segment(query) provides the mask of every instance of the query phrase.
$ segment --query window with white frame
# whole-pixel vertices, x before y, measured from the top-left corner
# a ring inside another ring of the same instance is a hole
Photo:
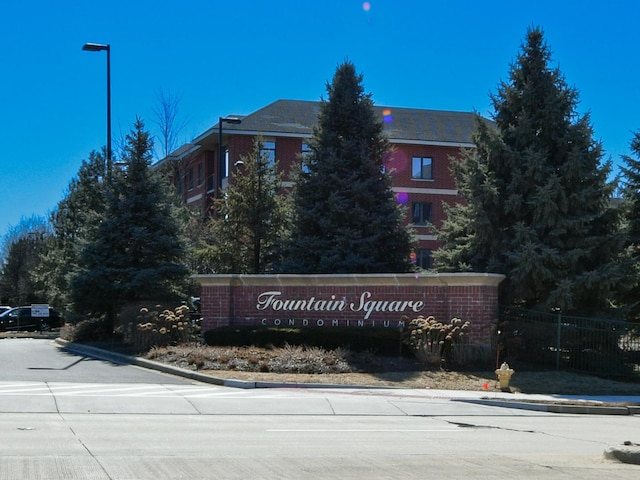
[[[414,179],[433,180],[433,161],[431,157],[412,157],[412,178]]]
[[[224,161],[222,162],[221,169],[222,170],[220,173],[222,179],[223,179],[227,178],[229,170],[229,150],[228,146],[223,146],[223,157]]]
[[[275,165],[276,157],[276,141],[264,141],[260,153],[262,156],[266,156],[268,159],[268,165],[271,166]]]

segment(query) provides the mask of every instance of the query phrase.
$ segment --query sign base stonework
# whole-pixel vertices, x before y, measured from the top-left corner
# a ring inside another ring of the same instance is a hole
[[[490,345],[493,339],[498,310],[498,286],[505,276],[497,274],[458,273],[454,274],[360,274],[316,275],[196,275],[192,277],[201,284],[202,331],[233,325],[244,326],[307,327],[359,327],[402,328],[406,322],[419,316],[434,316],[438,321],[446,322],[455,317],[470,322],[470,342],[476,345]]]

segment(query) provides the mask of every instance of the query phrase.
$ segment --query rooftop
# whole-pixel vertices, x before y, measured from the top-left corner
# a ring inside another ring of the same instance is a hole
[[[375,106],[375,111],[384,121],[384,129],[392,143],[419,143],[460,146],[473,146],[472,134],[475,129],[477,114],[470,112],[463,112]],[[321,102],[293,100],[278,100],[248,115],[228,115],[243,120],[238,124],[223,123],[224,132],[241,132],[248,135],[302,137],[307,138],[311,136],[319,113]],[[218,127],[217,123],[195,139],[192,143],[203,145],[217,142]]]

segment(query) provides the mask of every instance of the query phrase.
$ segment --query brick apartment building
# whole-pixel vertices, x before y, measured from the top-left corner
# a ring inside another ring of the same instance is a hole
[[[424,268],[431,267],[431,252],[438,247],[438,241],[428,226],[429,222],[439,226],[444,217],[443,202],[451,204],[457,200],[456,186],[450,171],[450,157],[459,155],[462,148],[473,148],[472,135],[475,128],[475,113],[388,107],[374,107],[384,123],[384,129],[393,148],[385,162],[385,167],[392,177],[392,186],[398,201],[407,206],[407,222],[414,225],[418,237],[417,264]],[[186,204],[203,215],[207,214],[213,198],[226,188],[229,175],[233,175],[234,163],[252,150],[254,139],[258,135],[262,137],[265,151],[278,162],[286,180],[293,164],[300,162],[300,156],[305,152],[319,113],[320,102],[291,100],[278,100],[248,115],[235,115],[227,117],[158,163],[171,165],[176,187]]]

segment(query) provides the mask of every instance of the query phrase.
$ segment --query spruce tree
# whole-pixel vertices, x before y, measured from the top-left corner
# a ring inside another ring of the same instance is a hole
[[[132,130],[126,137],[122,166],[108,173],[108,185],[104,214],[90,240],[82,250],[79,269],[71,281],[71,292],[75,310],[93,314],[104,314],[112,323],[120,307],[128,302],[143,300],[179,301],[184,298],[188,272],[183,263],[185,247],[170,187],[150,166],[152,143],[142,121],[138,119]]]
[[[517,60],[512,66],[508,82],[502,82],[492,100],[494,111],[495,128],[480,121],[474,137],[476,148],[468,151],[452,165],[463,202],[448,209],[448,216],[439,233],[444,246],[436,252],[435,259],[440,270],[467,270],[502,273],[507,277],[501,286],[501,302],[529,307],[556,308],[566,312],[592,313],[606,308],[623,273],[617,263],[621,250],[621,238],[618,234],[620,212],[610,205],[615,185],[607,180],[611,170],[611,162],[602,162],[602,146],[594,140],[589,116],[577,114],[578,92],[567,85],[559,69],[550,67],[551,53],[539,28],[531,28]]]
[[[263,140],[256,136],[252,152],[247,156],[241,156],[229,186],[222,199],[217,200],[214,205],[215,215],[210,221],[210,242],[197,252],[198,262],[205,271],[215,273],[231,273],[258,274],[272,271],[274,263],[279,259],[280,247],[286,236],[290,217],[290,198],[282,193],[282,174],[278,172],[277,161],[272,161],[263,150]]]
[[[389,176],[383,170],[383,158],[389,149],[389,143],[384,134],[382,120],[375,115],[371,94],[365,94],[361,75],[357,75],[353,63],[346,62],[338,67],[331,84],[327,85],[328,101],[322,101],[317,124],[313,132],[309,154],[303,160],[303,168],[297,180],[294,195],[294,210],[293,231],[281,269],[285,272],[306,273],[369,273],[408,272],[412,267],[409,258],[412,244],[410,232],[403,224],[403,213],[394,197]]]
[[[625,221],[626,257],[630,264],[628,280],[620,291],[621,302],[629,308],[628,319],[636,321],[640,320],[640,131],[635,133],[631,143],[631,150],[635,156],[623,155],[624,166],[621,167],[622,177],[622,207],[625,214]]]
[[[49,219],[53,230],[47,250],[43,257],[42,267],[38,270],[38,278],[44,284],[50,303],[61,306],[70,303],[70,281],[74,271],[80,261],[80,255],[83,247],[93,236],[105,210],[107,179],[106,163],[103,155],[96,152],[91,152],[88,159],[83,161],[76,178],[72,179],[64,197],[57,205]]]
[[[624,202],[625,212],[628,226],[627,230],[629,243],[637,246],[640,250],[640,131],[635,133],[630,145],[632,151],[636,158],[629,155],[623,155],[624,166],[621,167],[623,178],[621,191]]]

